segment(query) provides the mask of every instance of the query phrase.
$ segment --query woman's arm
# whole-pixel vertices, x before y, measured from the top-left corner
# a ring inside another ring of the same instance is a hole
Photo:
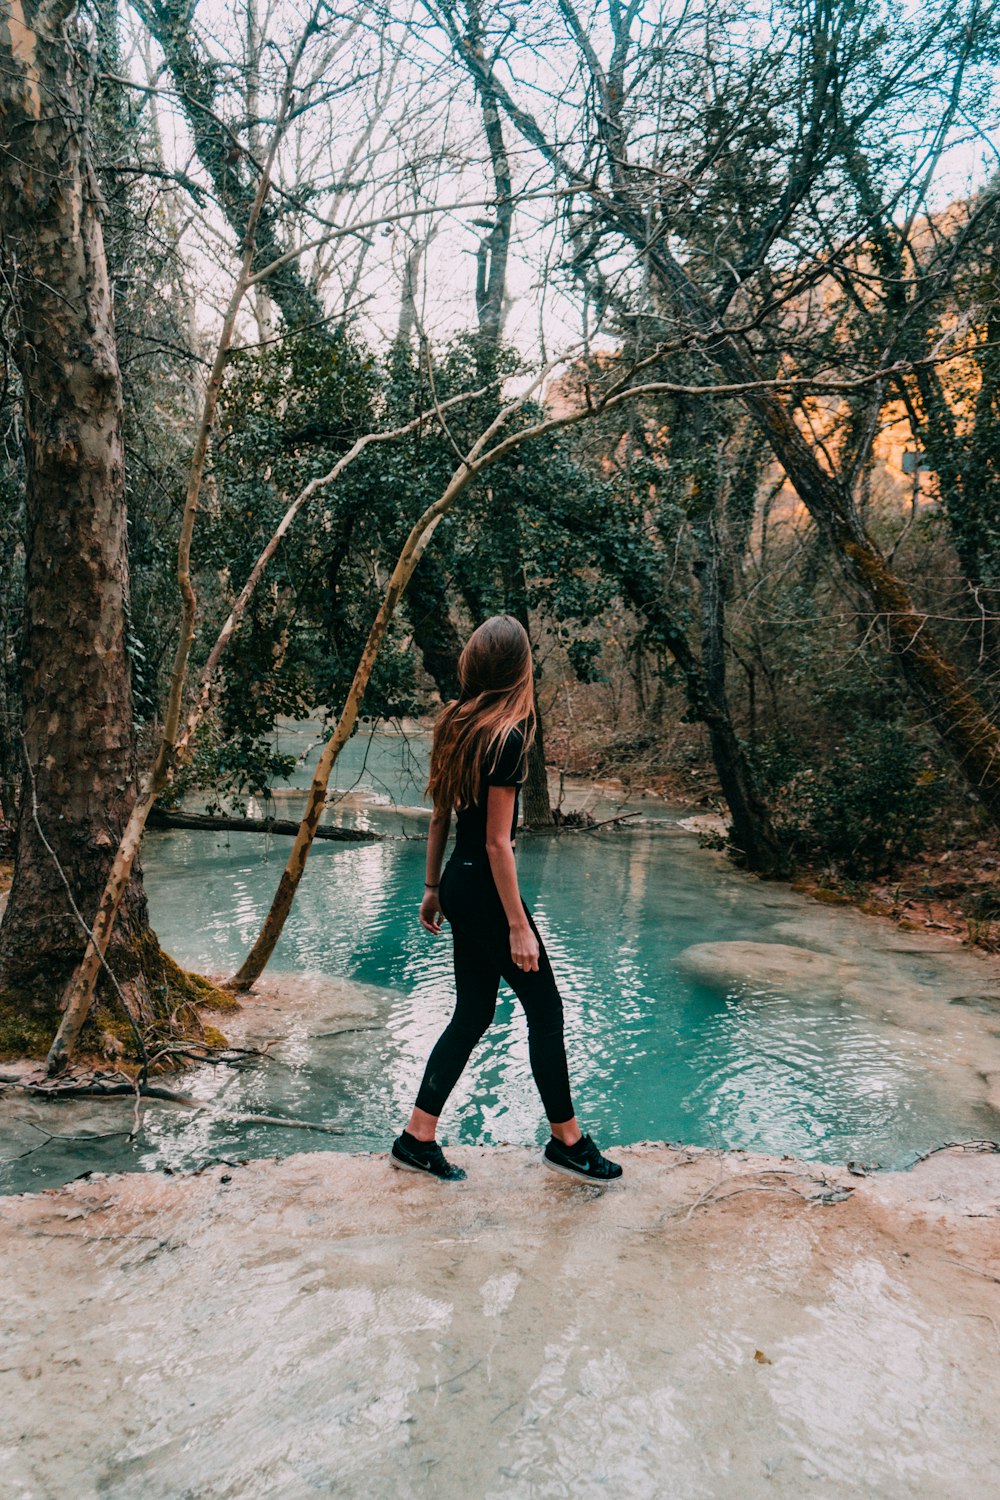
[[[516,791],[514,786],[490,786],[488,791],[486,837],[486,845],[492,874],[509,922],[511,954],[515,963],[525,971],[538,969],[538,941],[528,921],[520,896],[514,854],[510,837]]]
[[[451,809],[434,809],[429,826],[426,863],[426,882],[419,915],[422,924],[429,932],[440,934],[442,913],[439,898],[439,890],[444,852],[450,831],[451,819]]]

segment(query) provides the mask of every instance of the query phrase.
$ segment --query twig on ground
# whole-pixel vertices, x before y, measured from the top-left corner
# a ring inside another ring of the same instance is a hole
[[[732,1174],[726,1174],[719,1178],[688,1206],[683,1221],[688,1221],[696,1209],[710,1203],[722,1203],[733,1197],[752,1192],[789,1192],[809,1205],[820,1204],[825,1206],[846,1200],[853,1195],[854,1189],[848,1186],[829,1182],[825,1177],[789,1170],[773,1169],[764,1175],[779,1177],[795,1177],[822,1190],[814,1193],[803,1191],[789,1182],[776,1182],[772,1183],[761,1181],[735,1186],[729,1191],[722,1193],[716,1192],[720,1187],[735,1180]],[[676,1212],[681,1213],[682,1204]]]
[[[941,1144],[917,1156],[913,1165],[926,1160],[935,1154],[953,1149],[990,1154],[1000,1152],[1000,1142],[985,1138],[972,1138],[967,1140],[953,1141]]]
[[[693,1202],[689,1206],[684,1218],[685,1223],[689,1221],[695,1210],[706,1203],[723,1183],[730,1179],[728,1174],[723,1174],[714,1182]]]
[[[946,1263],[951,1264],[968,1272],[974,1274],[994,1283],[1000,1285],[1000,1277],[990,1272],[947,1257],[941,1257]]]

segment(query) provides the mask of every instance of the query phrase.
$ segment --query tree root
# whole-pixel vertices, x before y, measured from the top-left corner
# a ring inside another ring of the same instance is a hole
[[[81,1037],[80,1051],[85,1059],[111,1059],[150,1068],[177,1066],[181,1049],[187,1047],[201,1051],[193,1060],[208,1061],[210,1051],[228,1051],[224,1035],[204,1019],[203,1012],[233,1012],[240,1008],[235,996],[204,976],[185,969],[161,948],[154,932],[150,929],[123,941],[120,932],[110,958],[116,982],[115,988],[105,981]],[[45,1057],[60,1019],[57,1001],[59,986],[55,981],[39,994],[39,986],[22,989],[10,984],[0,989],[0,1059]],[[78,955],[67,955],[67,969]]]

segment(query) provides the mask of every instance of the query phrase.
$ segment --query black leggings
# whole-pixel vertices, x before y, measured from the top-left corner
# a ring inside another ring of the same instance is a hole
[[[431,1052],[416,1100],[416,1108],[439,1117],[473,1050],[493,1021],[500,980],[504,979],[519,999],[527,1016],[530,1066],[549,1122],[564,1123],[574,1116],[564,1044],[562,1003],[542,940],[528,908],[523,907],[539,945],[538,970],[525,972],[515,966],[511,957],[508,920],[485,854],[470,859],[455,852],[444,869],[439,894],[441,908],[452,929],[457,1000],[453,1016]]]

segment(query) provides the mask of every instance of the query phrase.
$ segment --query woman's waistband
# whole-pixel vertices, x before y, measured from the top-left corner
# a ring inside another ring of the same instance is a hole
[[[453,849],[447,861],[447,865],[473,865],[489,869],[490,865],[489,854],[485,846],[472,846],[467,848],[456,845]],[[512,851],[516,849],[516,844],[512,840],[511,847]]]

